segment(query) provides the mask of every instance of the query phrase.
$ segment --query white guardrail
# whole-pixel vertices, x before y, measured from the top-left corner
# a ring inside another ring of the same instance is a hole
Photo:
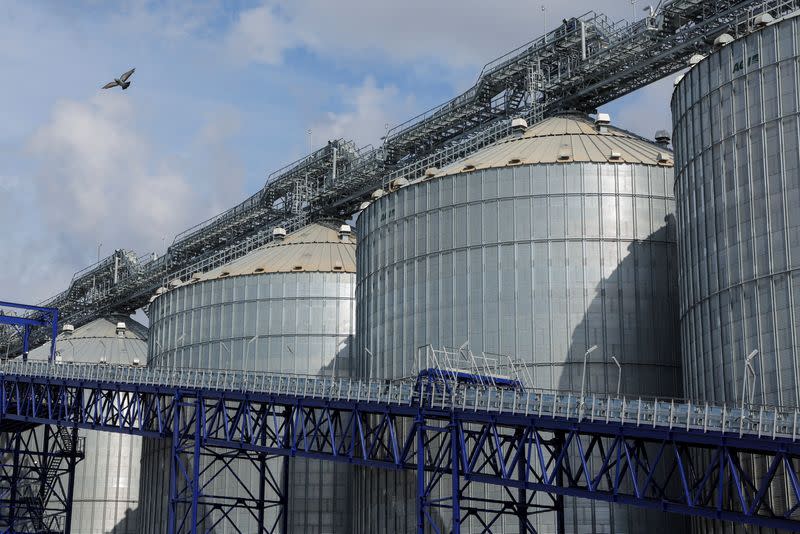
[[[0,364],[0,374],[17,376],[150,386],[162,386],[188,389],[272,394],[346,401],[369,402],[398,405],[422,405],[440,409],[558,418],[704,432],[720,432],[735,435],[770,439],[781,438],[797,441],[800,412],[797,407],[747,405],[743,408],[720,404],[640,397],[632,398],[601,394],[586,394],[582,400],[579,394],[535,389],[514,389],[468,384],[445,388],[418,388],[410,381],[369,380],[228,370],[151,368],[123,365],[12,360]]]

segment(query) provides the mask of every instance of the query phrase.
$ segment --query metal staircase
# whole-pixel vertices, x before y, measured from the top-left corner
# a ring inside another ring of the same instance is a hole
[[[52,455],[44,466],[32,469],[39,472],[37,481],[28,479],[21,489],[20,501],[21,507],[27,512],[21,515],[27,518],[35,534],[62,534],[65,530],[65,518],[57,512],[48,510],[48,503],[53,496],[59,478],[67,472],[67,466],[63,465],[73,456],[78,462],[85,457],[85,437],[77,437],[77,430],[69,429],[58,425],[52,435],[58,454]]]

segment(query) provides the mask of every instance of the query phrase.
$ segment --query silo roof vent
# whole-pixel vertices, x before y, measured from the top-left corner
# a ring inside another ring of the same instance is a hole
[[[657,155],[657,159],[659,164],[669,164],[670,160],[669,156],[666,153],[660,152]]]
[[[655,134],[655,140],[658,145],[666,147],[670,144],[671,137],[668,131],[664,130],[658,130]]]
[[[762,13],[755,16],[752,22],[755,27],[761,27],[766,26],[774,22],[774,18],[768,13]]]
[[[681,82],[685,75],[683,74],[681,74],[677,76],[674,81],[674,86],[676,86]]]
[[[701,62],[706,56],[701,54],[694,54],[689,58],[688,62],[689,66],[693,66]]]
[[[437,173],[439,169],[436,167],[430,167],[425,170],[425,174],[424,174],[426,178],[430,178],[434,177]]]
[[[723,33],[714,39],[713,44],[715,48],[721,48],[731,43],[735,40],[731,35],[727,33]]]
[[[341,241],[345,242],[349,242],[352,231],[350,225],[344,224],[339,227],[339,237]]]
[[[64,324],[62,328],[63,333],[68,335],[73,333],[75,329],[74,325],[70,324]]]
[[[117,322],[116,325],[116,333],[118,337],[124,337],[125,332],[127,328],[125,322]]]
[[[176,278],[169,282],[169,284],[168,284],[170,289],[174,289],[182,285],[182,282],[180,278]]]
[[[287,233],[285,229],[281,227],[277,227],[273,229],[273,239],[279,240],[283,240],[286,237]]]
[[[562,144],[559,149],[558,154],[558,161],[568,161],[572,159],[572,150],[570,145],[566,144]]]
[[[622,157],[621,153],[615,150],[610,151],[609,160],[612,161],[619,161],[623,158]]]
[[[403,178],[398,178],[391,181],[389,185],[389,190],[392,192],[396,191],[408,185],[409,183],[407,179]]]
[[[362,202],[359,207],[359,210],[363,211],[364,210],[372,203],[368,201],[364,201],[366,202]]]
[[[528,129],[528,124],[526,120],[522,118],[515,118],[511,120],[511,132],[517,135],[520,136]]]
[[[382,197],[385,193],[383,189],[379,188],[380,189],[375,190],[371,195],[372,198],[376,200]]]
[[[606,133],[608,131],[607,127],[611,121],[609,113],[598,113],[595,122],[598,131],[602,133]]]

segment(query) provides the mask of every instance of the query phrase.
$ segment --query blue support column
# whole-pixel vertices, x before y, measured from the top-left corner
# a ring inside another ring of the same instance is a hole
[[[420,411],[415,419],[417,448],[416,454],[417,472],[417,534],[425,534],[425,503],[426,495],[425,472],[424,468],[425,464],[424,449],[424,419]]]
[[[21,474],[21,463],[20,458],[21,440],[21,436],[19,432],[14,433],[14,445],[13,460],[12,475],[10,483],[10,498],[9,521],[9,525],[12,531],[15,527],[18,513],[18,502],[17,502],[19,483],[19,478]]]
[[[452,534],[460,534],[461,511],[460,510],[460,453],[461,449],[457,423],[454,418],[450,429],[451,451],[451,467],[452,489]]]
[[[67,494],[67,501],[65,525],[65,529],[64,534],[71,534],[71,529],[72,511],[74,496],[75,470],[78,459],[76,454],[71,454],[68,459],[68,469]],[[76,427],[70,430],[71,441],[70,446],[72,451],[75,452],[78,446],[78,433]]]
[[[556,499],[556,534],[565,534],[565,521],[564,498],[563,494],[557,494]],[[560,431],[555,433],[555,439],[556,447],[552,457],[557,458],[560,454],[565,445],[565,437],[563,432]],[[556,483],[556,487],[564,487],[563,472],[561,466],[557,466]]]
[[[22,352],[23,361],[27,361],[29,350],[29,340],[31,327],[28,324],[23,327],[23,354]]]
[[[194,409],[194,421],[195,425],[194,434],[194,449],[192,473],[192,485],[191,534],[197,534],[198,512],[201,482],[200,481],[200,452],[202,433],[202,412],[201,408],[202,404],[199,394]]]
[[[517,507],[518,523],[519,533],[529,532],[528,525],[528,496],[525,487],[519,487],[517,494],[517,499],[518,503]],[[526,444],[524,439],[520,439],[519,444],[518,477],[519,480],[525,481],[527,472]]]
[[[288,534],[289,482],[289,456],[287,455],[282,460],[281,487],[281,494],[279,497],[282,507],[279,513],[281,514],[280,518],[281,530],[281,534]],[[287,427],[284,437],[284,443],[286,448],[291,449],[292,447],[289,440],[292,433],[291,429],[294,418],[294,414],[290,406],[287,406],[284,411],[284,420]]]
[[[177,485],[179,454],[178,450],[180,439],[180,424],[181,410],[180,412],[181,399],[180,394],[176,394],[174,402],[173,417],[172,423],[173,429],[171,444],[170,465],[170,478],[168,528],[169,534],[176,534],[177,510],[178,494]]]
[[[58,309],[54,309],[52,313],[52,327],[49,362],[55,361],[56,351],[56,339],[58,335],[58,322],[59,314]]]

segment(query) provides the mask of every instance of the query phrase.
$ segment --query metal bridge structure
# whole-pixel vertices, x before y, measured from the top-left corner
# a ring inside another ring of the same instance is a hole
[[[530,122],[570,109],[587,112],[687,66],[690,56],[713,50],[715,38],[725,32],[738,37],[756,29],[765,12],[777,18],[800,8],[800,0],[661,0],[642,20],[613,22],[604,15],[592,12],[567,20],[544,35],[485,65],[472,88],[450,100],[390,130],[380,146],[358,148],[351,140],[335,139],[303,158],[271,174],[263,188],[242,203],[178,235],[163,256],[142,255],[123,249],[75,274],[67,290],[46,301],[43,306],[59,309],[63,320],[78,326],[109,312],[128,313],[145,306],[155,291],[176,278],[185,281],[195,274],[220,266],[271,241],[274,226],[292,231],[321,218],[349,216],[379,188],[392,189],[405,181],[424,177],[427,169],[444,166],[510,134],[510,118],[524,118]],[[20,353],[20,339],[6,332],[0,343]]]
[[[50,362],[4,361],[0,370],[0,527],[3,532],[69,532],[74,465],[84,457],[77,429],[117,432],[170,440],[169,532],[197,532],[223,522],[236,532],[233,510],[246,510],[261,533],[286,531],[287,483],[273,467],[292,456],[416,473],[418,532],[460,532],[461,525],[476,521],[488,532],[501,520],[515,519],[521,532],[535,532],[530,516],[540,511],[563,510],[563,496],[600,500],[800,532],[800,451],[797,408],[695,404],[691,402],[541,391],[483,383],[465,384],[432,374],[429,380],[391,382],[208,370],[164,369],[56,362],[52,350]],[[28,346],[56,334],[58,320],[79,326],[107,313],[128,313],[145,306],[158,288],[223,265],[271,241],[274,226],[292,231],[318,219],[349,217],[379,189],[393,189],[509,135],[512,117],[534,122],[567,110],[592,112],[604,104],[685,67],[691,55],[708,53],[721,33],[741,36],[756,29],[763,12],[778,18],[800,9],[800,0],[663,0],[638,22],[612,22],[596,12],[563,21],[556,29],[485,65],[473,87],[453,99],[390,130],[379,147],[362,147],[340,138],[270,175],[260,191],[236,206],[178,235],[162,257],[142,256],[124,248],[75,274],[67,290],[19,315],[0,315],[0,348],[5,355],[26,354]],[[260,472],[258,488],[245,487],[236,495],[216,495],[207,482],[242,463]],[[497,498],[476,498],[466,489],[475,482],[497,488]]]
[[[406,470],[416,474],[418,532],[459,532],[463,523],[477,519],[487,532],[503,517],[518,521],[521,532],[536,532],[529,518],[538,511],[558,509],[560,498],[566,495],[800,532],[800,416],[798,408],[696,404],[684,401],[517,389],[430,379],[415,382],[353,379],[213,370],[175,369],[15,360],[2,364],[0,379],[0,422],[5,425],[56,425],[65,428],[127,433],[171,440],[171,464],[169,532],[204,532],[211,525],[225,525],[238,532],[230,517],[234,508],[250,510],[260,533],[285,532],[286,480],[270,470],[275,458],[304,457],[381,469]],[[260,471],[260,486],[231,495],[210,494],[211,481],[236,461],[244,461]],[[497,487],[501,499],[468,497],[464,489],[477,482]],[[786,508],[777,510],[767,496],[776,491],[784,492]],[[755,456],[766,464],[762,472],[745,468]],[[214,470],[202,468],[208,457],[214,460]],[[549,495],[551,505],[540,504]]]

